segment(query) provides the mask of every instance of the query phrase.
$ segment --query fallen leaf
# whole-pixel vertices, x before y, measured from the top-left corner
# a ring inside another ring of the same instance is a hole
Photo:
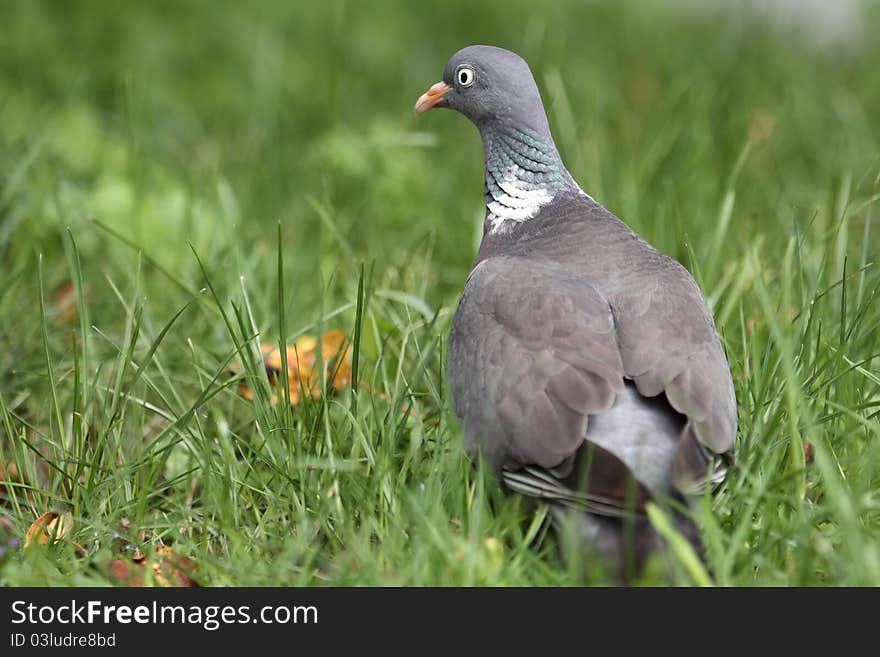
[[[314,399],[320,398],[322,377],[329,380],[329,388],[338,393],[352,383],[351,345],[344,333],[339,330],[331,330],[321,336],[322,372],[318,372],[318,339],[310,335],[302,335],[286,348],[289,397],[292,405],[302,402],[303,390]],[[261,349],[265,370],[270,386],[276,388],[283,366],[282,350],[275,344],[262,344]],[[244,379],[239,384],[238,390],[241,395],[250,400],[254,399],[254,391]],[[359,386],[370,392],[374,392],[384,401],[391,403],[387,396],[383,393],[373,390],[363,382],[359,382]],[[407,406],[403,411],[412,417],[425,418],[412,408]],[[234,375],[241,370],[241,365],[237,364],[229,369]],[[277,394],[272,395],[272,404],[278,404]]]
[[[66,514],[60,515],[53,512],[45,512],[30,525],[25,537],[24,546],[26,549],[35,539],[38,544],[47,544],[51,540],[56,543],[64,539],[71,531],[73,527],[73,520],[71,514]]]
[[[331,384],[335,391],[339,392],[346,386],[352,384],[351,355],[350,343],[341,331],[330,331],[322,337],[322,352],[325,356],[325,365],[326,371],[331,373]]]
[[[321,394],[321,381],[327,380],[329,388],[338,393],[351,383],[351,353],[350,342],[341,330],[331,330],[321,336],[320,345],[321,362],[319,364],[318,339],[310,335],[299,336],[291,345],[286,345],[284,355],[279,345],[261,344],[263,363],[269,383],[274,388],[281,379],[281,375],[286,358],[289,397],[292,405],[302,402],[303,393],[314,398],[319,398]],[[246,399],[254,399],[254,392],[245,380],[239,386],[239,391]],[[238,365],[232,368],[233,373],[237,373],[242,368]],[[277,395],[273,395],[273,403],[278,403]]]

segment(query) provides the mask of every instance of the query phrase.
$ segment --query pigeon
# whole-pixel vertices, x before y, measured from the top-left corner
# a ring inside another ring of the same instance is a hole
[[[487,461],[508,490],[546,502],[560,526],[574,526],[579,543],[617,568],[643,564],[646,557],[663,547],[663,541],[645,515],[649,502],[671,511],[682,535],[700,552],[699,530],[687,510],[688,501],[721,483],[733,459],[737,426],[735,393],[729,366],[710,311],[697,283],[679,262],[658,251],[583,190],[568,172],[555,145],[538,88],[527,62],[512,51],[478,44],[460,50],[447,62],[442,80],[429,88],[414,105],[417,115],[437,107],[457,110],[472,122],[481,134],[485,160],[485,216],[482,239],[452,322],[448,353],[449,385],[468,456]]]

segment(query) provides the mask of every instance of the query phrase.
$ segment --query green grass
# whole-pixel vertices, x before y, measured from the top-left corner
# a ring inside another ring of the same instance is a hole
[[[482,155],[476,130],[451,111],[414,117],[414,99],[440,76],[447,57],[464,44],[483,42],[515,48],[533,65],[563,157],[583,188],[694,273],[713,307],[731,364],[739,405],[738,462],[718,494],[699,508],[712,580],[723,585],[880,585],[880,325],[878,252],[880,199],[880,46],[874,38],[838,51],[816,51],[794,34],[770,33],[754,22],[690,15],[655,3],[444,3],[433,13],[403,3],[324,2],[319,8],[288,3],[144,3],[121,9],[114,3],[2,3],[0,57],[0,464],[17,469],[0,491],[0,545],[8,546],[43,511],[71,512],[75,539],[88,555],[64,542],[49,548],[7,549],[0,558],[0,584],[73,585],[112,583],[101,564],[136,547],[148,553],[164,543],[197,561],[203,585],[552,585],[608,582],[599,564],[564,560],[544,512],[509,496],[465,459],[445,388],[444,362],[449,323],[475,251],[482,210]],[[272,406],[257,344],[333,328],[357,337],[357,369],[366,387],[294,406]],[[701,583],[706,576],[672,536],[670,555],[650,566],[640,583]],[[60,310],[55,294],[72,281],[79,313],[73,322]],[[865,34],[880,30],[880,12],[871,4]],[[235,391],[242,376],[256,392],[250,402]],[[243,363],[237,379],[226,372],[232,361]],[[814,457],[804,466],[804,440]]]

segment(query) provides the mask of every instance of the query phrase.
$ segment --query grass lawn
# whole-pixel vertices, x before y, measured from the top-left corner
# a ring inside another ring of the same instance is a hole
[[[474,128],[452,111],[415,117],[412,103],[439,76],[449,55],[468,43],[491,43],[516,50],[530,62],[544,96],[556,141],[571,172],[587,192],[692,271],[713,308],[731,365],[739,406],[737,462],[722,489],[698,508],[713,581],[723,585],[880,585],[880,223],[880,42],[872,38],[817,49],[803,37],[730,14],[687,13],[680,3],[445,2],[431,9],[409,3],[152,3],[4,2],[0,10],[0,415],[0,585],[97,585],[161,578],[161,561],[185,564],[200,585],[560,585],[608,582],[600,564],[564,559],[544,510],[503,494],[491,477],[466,460],[445,384],[444,362],[450,320],[474,256],[482,220],[483,154]],[[356,392],[321,379],[322,395],[287,405],[282,382],[267,379],[259,347],[337,329],[351,337]],[[690,584],[702,578],[674,551],[649,565],[640,584]],[[17,549],[36,517],[57,513],[63,540]],[[862,29],[866,36],[880,31],[880,10],[871,2]]]

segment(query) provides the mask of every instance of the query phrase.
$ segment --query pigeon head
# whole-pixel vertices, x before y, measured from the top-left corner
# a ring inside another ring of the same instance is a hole
[[[451,57],[445,68],[443,80],[431,86],[416,102],[415,112],[421,114],[435,107],[455,109],[472,121],[479,130],[483,143],[486,167],[485,189],[486,211],[484,234],[510,233],[527,221],[536,217],[567,190],[581,192],[565,168],[552,138],[539,91],[527,63],[515,53],[492,46],[476,45],[464,48]]]
[[[435,107],[457,110],[469,119],[479,128],[492,124],[520,129],[529,129],[543,136],[549,137],[549,127],[540,94],[528,64],[517,54],[497,47],[482,45],[473,45],[460,50],[451,57],[445,67],[443,80],[433,85],[418,100],[414,108],[416,113],[421,114]]]

